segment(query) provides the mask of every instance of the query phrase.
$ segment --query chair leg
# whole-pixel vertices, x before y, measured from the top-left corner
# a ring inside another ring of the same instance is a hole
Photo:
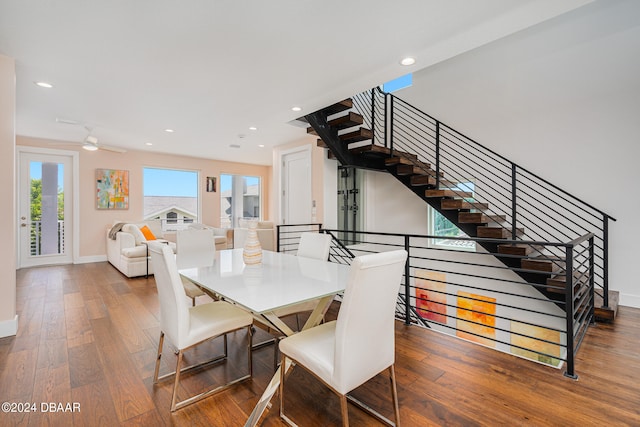
[[[248,365],[249,375],[251,378],[253,373],[252,362],[252,355],[253,345],[252,341],[253,337],[253,326],[251,325],[247,328],[248,346]]]
[[[160,336],[156,360],[153,384],[157,384],[158,380],[159,370],[161,357],[162,353],[164,338],[164,332],[161,331]]]
[[[183,352],[181,349],[178,354],[178,358],[177,359],[175,375],[171,407],[171,412],[174,412],[176,409],[177,393],[178,385],[180,374],[180,368],[182,361],[183,356]]]
[[[280,374],[279,396],[280,400],[280,417],[285,420],[288,420],[284,413],[284,389],[285,375],[285,371],[284,367],[286,366],[286,357],[283,353],[281,363],[282,368]]]
[[[348,408],[347,399],[346,395],[340,395],[341,414],[342,418],[342,423],[343,427],[347,427],[349,426],[348,413]]]
[[[395,374],[394,366],[393,364],[389,367],[390,377],[390,382],[392,397],[394,408],[395,423],[396,427],[400,427],[400,422],[399,405],[397,393],[396,381]]]
[[[195,307],[196,303],[196,298],[194,297],[190,298],[192,299],[192,306]]]

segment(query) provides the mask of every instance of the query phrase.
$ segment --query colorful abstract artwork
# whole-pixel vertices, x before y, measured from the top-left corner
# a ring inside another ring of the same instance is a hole
[[[513,354],[554,366],[558,366],[560,363],[561,348],[560,343],[560,331],[513,321],[511,323],[511,351]]]
[[[417,269],[415,283],[416,307],[418,315],[424,319],[440,323],[445,324],[447,319],[446,293],[446,275],[443,273]]]
[[[496,299],[480,295],[459,291],[457,299],[457,329],[456,336],[471,341],[491,347],[495,347],[495,325]]]
[[[96,209],[129,209],[129,172],[125,170],[96,169],[96,182],[97,186],[96,201]]]

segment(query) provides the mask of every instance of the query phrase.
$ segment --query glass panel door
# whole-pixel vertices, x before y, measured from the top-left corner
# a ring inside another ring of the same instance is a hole
[[[68,263],[72,261],[72,255],[71,246],[72,242],[71,213],[71,158],[63,156],[47,155],[40,155],[33,153],[25,153],[21,155],[20,204],[20,266],[31,266],[49,264]]]
[[[344,232],[340,234],[339,238],[344,241],[348,242],[357,238],[355,231],[361,231],[363,227],[362,209],[359,207],[363,206],[363,196],[362,187],[363,173],[356,168],[350,167],[338,167],[338,228],[345,231],[349,231],[350,233]]]

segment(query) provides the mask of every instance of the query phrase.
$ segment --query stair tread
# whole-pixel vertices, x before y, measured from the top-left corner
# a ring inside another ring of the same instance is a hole
[[[486,203],[474,202],[468,202],[464,200],[460,199],[442,199],[441,202],[441,209],[445,210],[468,209],[478,209],[485,210],[490,206]]]
[[[501,254],[507,255],[526,256],[540,249],[534,245],[528,244],[502,244],[498,246],[498,253]]]
[[[374,138],[373,137],[373,133],[371,130],[361,127],[357,130],[353,131],[340,135],[339,136],[340,140],[346,143],[350,143],[362,141]]]
[[[334,114],[353,108],[353,102],[351,98],[346,99],[331,105],[322,109],[327,115],[331,115]]]
[[[511,228],[507,228],[499,226],[487,226],[481,225],[476,228],[477,233],[477,237],[486,238],[506,239],[512,237],[512,232]],[[524,228],[517,228],[516,233],[517,236],[522,236],[524,233]]]
[[[363,154],[366,155],[376,155],[386,157],[391,156],[392,150],[389,148],[376,144],[370,144],[348,149],[352,154],[357,155]],[[393,153],[399,153],[406,157],[406,156],[410,157],[417,158],[417,155],[404,152],[400,152],[396,150],[393,150]]]
[[[607,308],[603,306],[603,299],[597,294],[595,295],[595,299],[594,303],[595,307],[595,316],[596,320],[601,321],[608,322],[614,320],[617,314],[619,303],[619,291],[608,291],[608,298],[609,300]]]
[[[479,224],[498,223],[506,221],[506,215],[487,215],[481,212],[460,212],[458,215],[458,222],[463,223],[475,224]]]
[[[523,269],[544,271],[545,272],[557,273],[558,272],[563,271],[564,267],[565,259],[560,257],[543,255],[539,255],[539,256],[522,260],[521,265]]]
[[[363,117],[359,114],[351,111],[346,114],[328,121],[328,124],[340,130],[345,129],[363,124]],[[313,135],[317,135],[317,133],[313,127],[307,127],[307,133]]]
[[[416,159],[409,159],[404,157],[395,156],[385,159],[385,166],[402,165],[417,165],[426,168],[430,169],[431,165],[427,163],[423,163]]]
[[[424,168],[416,165],[412,165],[400,164],[396,166],[396,174],[403,176],[410,175],[427,176],[431,176],[435,177],[437,172],[429,168],[430,165],[424,164]],[[442,172],[439,173],[441,177],[445,174]]]
[[[448,189],[430,189],[425,191],[425,197],[431,198],[432,197],[439,197],[460,198],[469,198],[473,197],[473,193],[458,190]]]

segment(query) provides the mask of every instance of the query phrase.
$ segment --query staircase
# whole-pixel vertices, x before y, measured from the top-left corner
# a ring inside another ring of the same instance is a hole
[[[345,165],[388,172],[469,236],[480,238],[477,243],[548,298],[558,302],[560,307],[582,307],[592,286],[596,289],[593,305],[595,318],[601,321],[613,321],[617,311],[618,294],[608,290],[607,246],[609,221],[615,219],[495,153],[394,96],[373,89],[303,117],[310,125],[306,132],[318,136],[317,146],[328,148],[328,155]],[[568,279],[573,286],[571,301],[567,297]],[[474,178],[474,192],[466,184]],[[595,260],[592,269],[587,262],[591,259]],[[497,243],[495,239],[504,239],[505,243]],[[562,242],[572,242],[570,247]]]

